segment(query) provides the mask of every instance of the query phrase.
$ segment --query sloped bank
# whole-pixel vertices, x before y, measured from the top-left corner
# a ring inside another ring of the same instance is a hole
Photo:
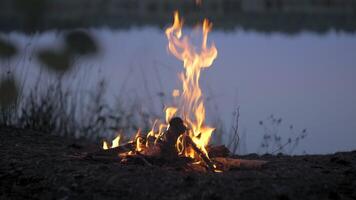
[[[140,165],[123,165],[116,162],[104,162],[76,159],[71,156],[84,151],[96,148],[96,144],[61,137],[35,131],[11,128],[0,128],[0,199],[356,199],[356,151],[338,153],[330,155],[282,156],[266,156],[248,155],[243,158],[263,159],[270,162],[261,169],[255,170],[238,170],[215,174],[209,173],[198,173],[177,171],[173,168],[148,167]]]

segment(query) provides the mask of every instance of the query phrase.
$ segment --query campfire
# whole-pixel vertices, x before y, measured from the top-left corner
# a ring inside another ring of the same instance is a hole
[[[265,162],[257,161],[249,161],[229,158],[229,150],[224,146],[211,146],[209,144],[214,128],[207,125],[205,119],[205,109],[203,97],[203,93],[199,85],[199,81],[202,69],[210,67],[219,54],[214,44],[208,44],[208,35],[213,25],[205,18],[200,28],[202,35],[202,40],[199,48],[193,45],[190,38],[182,33],[183,22],[180,18],[178,12],[174,12],[174,23],[164,31],[168,40],[168,49],[170,53],[183,62],[184,70],[179,75],[182,85],[182,90],[174,90],[172,94],[176,104],[165,108],[165,123],[158,120],[154,121],[151,131],[145,134],[139,130],[131,141],[121,144],[121,135],[119,135],[111,142],[103,142],[101,155],[114,155],[121,163],[139,162],[151,166],[155,164],[162,165],[179,167],[183,169],[190,169],[202,171],[221,172],[230,168],[257,167],[261,166]],[[100,153],[91,156],[96,158],[100,157]]]

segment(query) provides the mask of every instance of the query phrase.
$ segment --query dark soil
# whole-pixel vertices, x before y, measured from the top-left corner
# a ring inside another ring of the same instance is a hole
[[[178,171],[172,168],[149,167],[142,165],[124,165],[117,162],[102,162],[75,158],[71,156],[92,149],[95,145],[48,134],[34,131],[10,128],[0,128],[0,199],[131,199],[226,199],[234,199],[238,200],[247,199],[277,199],[281,200],[296,199],[356,199],[356,151],[339,153],[328,155],[286,156],[266,156],[249,155],[242,158],[247,159],[258,159],[270,161],[260,170],[235,170],[222,173],[203,173]]]

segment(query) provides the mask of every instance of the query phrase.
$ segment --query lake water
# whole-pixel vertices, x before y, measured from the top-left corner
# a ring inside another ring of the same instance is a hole
[[[218,50],[218,57],[212,67],[206,69],[202,72],[201,79],[202,88],[208,103],[207,117],[209,121],[219,116],[224,122],[226,127],[230,127],[234,109],[239,105],[241,114],[240,123],[240,130],[246,134],[245,141],[249,153],[258,151],[264,131],[258,122],[273,114],[284,119],[279,133],[285,140],[290,134],[289,125],[293,124],[295,128],[301,130],[306,127],[309,134],[299,145],[295,153],[329,153],[356,149],[356,35],[330,31],[324,35],[308,32],[303,32],[292,35],[280,33],[272,33],[268,34],[241,30],[229,31],[231,32],[213,31],[208,39],[215,42]],[[162,29],[145,27],[126,30],[114,30],[105,28],[89,29],[90,33],[96,38],[101,50],[99,55],[89,58],[82,58],[77,62],[78,73],[86,77],[85,87],[89,88],[99,80],[104,78],[108,83],[109,99],[118,95],[122,96],[137,95],[142,97],[147,101],[151,101],[149,109],[159,114],[162,108],[158,93],[162,92],[167,94],[165,102],[169,105],[169,95],[173,89],[181,87],[176,74],[183,70],[182,63],[167,52],[167,40]],[[61,47],[61,33],[54,31],[47,31],[31,35],[15,32],[1,34],[15,43],[21,51],[19,55],[11,60],[9,64],[25,70],[17,70],[28,82],[27,87],[31,87],[39,71],[39,64],[30,52],[46,47]],[[53,75],[45,72],[47,79],[53,79]]]

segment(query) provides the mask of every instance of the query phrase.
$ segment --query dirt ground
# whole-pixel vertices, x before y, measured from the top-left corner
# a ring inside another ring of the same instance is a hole
[[[93,148],[93,144],[89,145],[82,142],[40,132],[11,128],[0,128],[0,199],[136,199],[219,199],[234,199],[238,200],[265,199],[277,199],[281,200],[298,199],[356,199],[356,151],[338,153],[330,155],[281,156],[261,156],[253,155],[243,156],[244,159],[258,159],[270,161],[262,169],[254,170],[235,170],[222,173],[202,173],[178,171],[172,168],[149,167],[141,165],[124,165],[117,162],[100,162],[92,160],[77,159],[69,156],[81,152],[89,148]]]

